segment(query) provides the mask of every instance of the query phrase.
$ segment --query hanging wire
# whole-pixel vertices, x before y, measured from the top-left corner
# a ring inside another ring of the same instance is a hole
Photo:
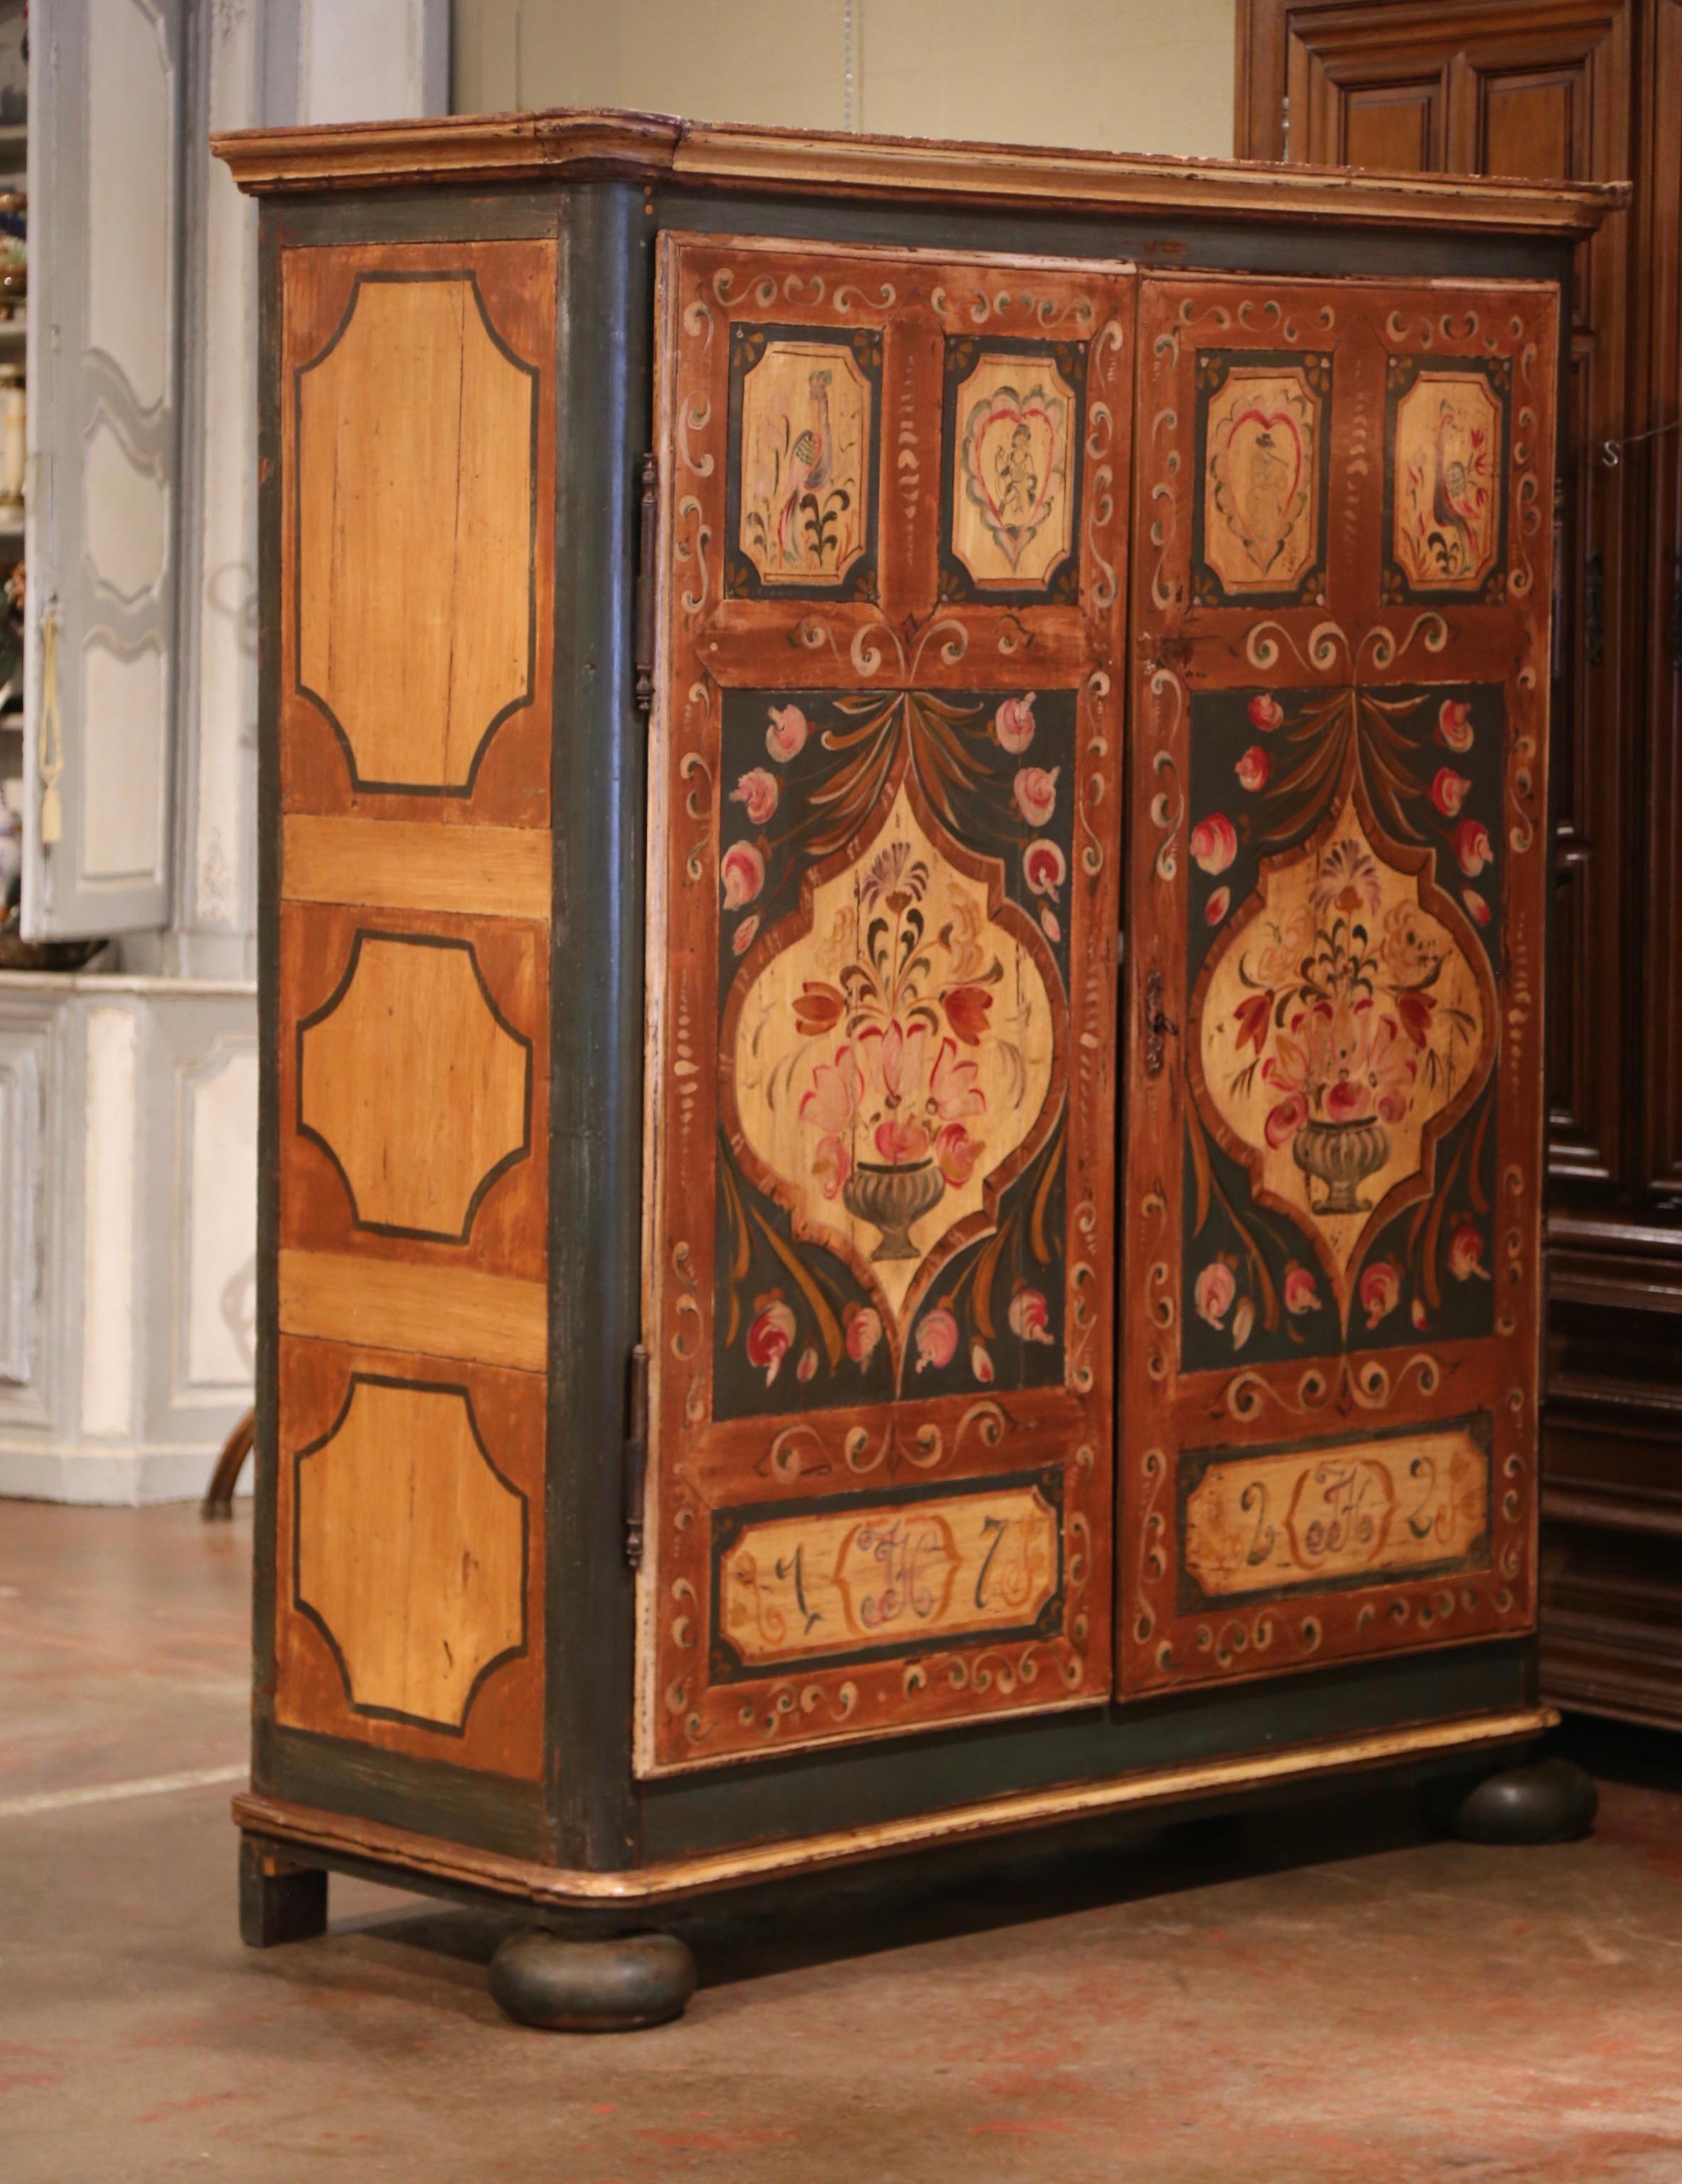
[[[1608,438],[1601,443],[1601,457],[1603,465],[1610,471],[1619,467],[1624,449],[1677,431],[1682,425],[1682,418],[1678,418],[1646,431],[1618,438]]]
[[[854,131],[855,42],[854,0],[844,0],[844,129],[849,132]]]

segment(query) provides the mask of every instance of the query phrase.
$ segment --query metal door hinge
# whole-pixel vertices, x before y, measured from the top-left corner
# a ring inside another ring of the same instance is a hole
[[[1154,968],[1147,974],[1144,989],[1144,1041],[1143,1064],[1145,1076],[1154,1078],[1161,1074],[1165,1059],[1167,1036],[1177,1034],[1180,1027],[1167,1015],[1163,1006],[1164,980],[1161,970]]]
[[[634,697],[638,709],[645,713],[652,710],[654,678],[657,525],[657,467],[654,455],[649,452],[641,458],[638,567],[635,593]]]
[[[629,1426],[623,1452],[623,1488],[626,1559],[632,1570],[639,1567],[643,1559],[649,1428],[649,1353],[640,1343],[632,1350],[630,1364]]]

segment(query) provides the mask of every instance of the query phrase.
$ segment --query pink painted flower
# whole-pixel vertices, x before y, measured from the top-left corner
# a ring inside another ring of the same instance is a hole
[[[992,1383],[995,1377],[994,1368],[988,1350],[981,1341],[976,1340],[972,1344],[971,1357],[971,1368],[977,1381],[984,1384]]]
[[[1284,716],[1283,709],[1271,695],[1264,693],[1257,695],[1249,702],[1248,716],[1252,726],[1264,733],[1273,733],[1282,724]]]
[[[942,1041],[929,1078],[929,1103],[936,1117],[946,1123],[984,1112],[987,1100],[979,1087],[979,1069],[977,1061],[960,1058],[955,1042],[949,1039]]]
[[[929,1032],[927,1023],[919,1017],[908,1029],[895,1017],[883,1031],[868,1029],[861,1039],[874,1073],[878,1075],[889,1108],[896,1112],[921,1093],[924,1079]]]
[[[927,1368],[944,1368],[955,1357],[960,1337],[959,1325],[953,1313],[941,1306],[925,1314],[917,1327],[916,1340],[917,1352],[916,1370],[920,1373]]]
[[[1258,792],[1266,787],[1271,774],[1271,761],[1268,753],[1257,744],[1248,748],[1237,761],[1234,769],[1240,785],[1247,791]]]
[[[958,1190],[966,1184],[983,1148],[979,1141],[971,1137],[961,1122],[945,1124],[937,1134],[934,1143],[934,1157],[949,1185]]]
[[[1418,1067],[1397,1018],[1366,1000],[1353,1006],[1320,1000],[1296,1011],[1276,1040],[1274,1055],[1262,1064],[1262,1077],[1284,1096],[1267,1117],[1263,1128],[1270,1145],[1277,1146],[1293,1138],[1308,1119],[1312,1104],[1333,1123],[1349,1123],[1376,1117],[1396,1122],[1405,1115]]]
[[[1366,1312],[1368,1329],[1373,1329],[1394,1309],[1400,1299],[1400,1280],[1397,1268],[1390,1261],[1379,1261],[1369,1265],[1362,1273],[1358,1290],[1359,1301]]]
[[[847,1323],[845,1335],[845,1346],[849,1356],[864,1370],[867,1369],[872,1357],[883,1337],[883,1325],[880,1316],[874,1307],[853,1308]]]
[[[729,800],[744,804],[749,821],[755,825],[761,825],[773,816],[777,807],[779,791],[777,777],[765,768],[754,768],[741,775]]]
[[[1483,1263],[1483,1239],[1477,1228],[1468,1221],[1462,1221],[1454,1229],[1451,1240],[1448,1262],[1450,1271],[1458,1280],[1464,1281],[1474,1278],[1487,1280],[1490,1279],[1490,1272]]]
[[[1318,1309],[1321,1302],[1313,1273],[1300,1266],[1293,1264],[1287,1270],[1284,1284],[1284,1299],[1287,1311],[1296,1317]]]
[[[1049,1307],[1044,1294],[1019,1280],[1012,1295],[1007,1314],[1008,1326],[1022,1341],[1055,1346],[1055,1337],[1050,1329]]]
[[[1001,748],[1013,755],[1020,755],[1028,748],[1033,738],[1035,725],[1033,711],[1036,694],[1029,692],[1020,698],[1005,699],[996,710],[994,722],[994,732]]]
[[[1454,816],[1459,811],[1465,797],[1473,786],[1472,781],[1445,766],[1438,771],[1434,779],[1430,792],[1432,800],[1438,811],[1445,816]]]
[[[1230,889],[1223,885],[1212,892],[1205,905],[1204,914],[1206,921],[1211,927],[1218,925],[1224,918],[1230,906]]]
[[[810,731],[809,722],[802,710],[795,705],[770,708],[770,724],[766,735],[767,749],[773,759],[786,763],[799,755],[807,739]]]
[[[942,997],[942,1006],[950,1028],[961,1042],[968,1046],[977,1046],[987,1032],[992,996],[984,987],[971,984],[950,989]]]
[[[727,910],[741,909],[758,897],[764,883],[764,862],[759,850],[750,843],[738,843],[725,853],[721,866],[724,905]]]
[[[851,1168],[850,1134],[864,1095],[865,1080],[850,1045],[841,1047],[833,1062],[818,1063],[813,1072],[811,1087],[802,1098],[799,1111],[801,1119],[819,1132],[819,1140],[812,1159],[812,1173],[820,1181],[827,1199],[837,1197]]]
[[[1465,887],[1462,891],[1462,902],[1474,922],[1480,926],[1487,926],[1490,921],[1491,911],[1487,900],[1478,890]]]
[[[1440,706],[1436,733],[1440,741],[1456,753],[1463,753],[1471,748],[1473,739],[1470,703],[1462,700],[1445,699]]]
[[[797,1379],[803,1384],[808,1383],[815,1377],[818,1364],[818,1357],[816,1346],[809,1344],[803,1350],[797,1368]]]
[[[1063,853],[1056,843],[1046,838],[1038,838],[1028,844],[1023,853],[1023,873],[1031,893],[1057,900],[1058,892],[1067,876],[1067,866]]]
[[[1462,872],[1468,878],[1475,878],[1494,859],[1494,851],[1487,829],[1482,822],[1469,818],[1462,821],[1453,834],[1453,847]]]
[[[1410,1318],[1416,1330],[1424,1334],[1428,1329],[1428,1314],[1423,1300],[1417,1295],[1410,1302]]]
[[[1055,912],[1048,907],[1042,906],[1039,915],[1039,923],[1047,938],[1055,944],[1061,940],[1061,923]]]
[[[1189,847],[1193,858],[1203,871],[1212,876],[1223,872],[1232,863],[1237,850],[1237,835],[1231,822],[1223,813],[1215,812],[1192,828]]]
[[[905,1167],[926,1161],[931,1146],[928,1129],[916,1116],[889,1116],[876,1126],[873,1134],[875,1145],[883,1162],[889,1167]]]
[[[794,1311],[775,1294],[764,1301],[749,1328],[745,1340],[746,1354],[750,1366],[765,1370],[767,1387],[773,1382],[797,1330]]]
[[[759,915],[756,911],[740,922],[732,937],[732,950],[738,956],[744,953],[758,933],[760,922]]]
[[[1030,827],[1043,827],[1049,823],[1055,809],[1059,766],[1047,771],[1038,767],[1023,767],[1015,774],[1014,795],[1017,809]]]
[[[1206,1266],[1197,1278],[1194,1291],[1195,1307],[1200,1316],[1211,1327],[1221,1328],[1236,1295],[1236,1284],[1231,1268],[1223,1261],[1217,1260]]]

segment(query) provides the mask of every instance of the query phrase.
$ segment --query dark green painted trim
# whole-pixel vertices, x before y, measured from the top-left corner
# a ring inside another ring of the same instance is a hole
[[[773,1761],[751,1762],[644,1786],[643,1856],[653,1863],[745,1842],[860,1826],[1016,1792],[1206,1761],[1532,1703],[1534,1646],[1528,1641],[1441,1651],[1073,1713],[1039,1717]]]
[[[282,1800],[509,1855],[538,1860],[550,1858],[540,1786],[307,1732],[276,1728],[270,1744],[262,1792]]]
[[[1094,214],[1037,214],[827,200],[801,201],[667,186],[652,193],[654,226],[727,236],[805,239],[832,248],[852,244],[1128,260],[1145,270],[1176,273],[1229,269],[1267,276],[1462,277],[1477,279],[1558,279],[1572,247],[1556,239],[1393,231],[1306,222],[1272,225],[1185,219],[1171,223]]]
[[[278,249],[275,222],[266,205],[260,216],[259,251],[258,593],[259,677],[258,737],[257,944],[259,1075],[258,1132],[258,1240],[255,1279],[253,1659],[253,1781],[259,1789],[270,1787],[275,1679],[274,1624],[277,1450],[279,1139],[277,1029],[281,818],[279,753],[281,512],[280,377],[281,325]]]
[[[342,194],[314,198],[264,199],[264,213],[281,247],[544,238],[555,234],[561,193],[554,185],[542,184],[456,191],[445,189]]]
[[[629,1366],[641,1322],[646,722],[634,705],[632,660],[640,456],[651,445],[651,259],[642,237],[642,192],[623,183],[568,190],[561,217],[566,281],[561,318],[556,521],[551,1144],[548,1767],[560,1863],[584,1869],[620,1868],[636,1857],[630,1745],[634,1586],[624,1546],[623,1446],[628,1429]]]

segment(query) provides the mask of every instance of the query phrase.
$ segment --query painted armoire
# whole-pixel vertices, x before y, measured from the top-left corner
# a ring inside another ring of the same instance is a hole
[[[492,1968],[498,1999],[537,2022],[624,2025],[682,2008],[693,1970],[659,1907],[695,1894],[973,1837],[1378,1767],[1485,1774],[1546,1725],[1534,1694],[1539,1206],[1556,431],[1572,254],[1618,192],[812,136],[602,113],[227,136],[218,147],[262,209],[262,1065],[257,1672],[253,1791],[240,1799],[245,1932],[259,1943],[320,1930],[331,1869],[537,1907]],[[1461,1809],[1496,1834],[1571,1825],[1575,1786],[1546,1768],[1495,1774]]]

